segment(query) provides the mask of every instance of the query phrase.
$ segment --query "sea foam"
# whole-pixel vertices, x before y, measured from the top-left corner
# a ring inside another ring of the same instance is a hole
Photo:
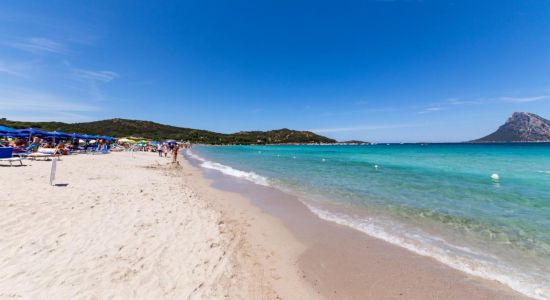
[[[526,296],[536,299],[550,299],[550,288],[544,280],[544,274],[539,274],[540,280],[527,276],[510,266],[506,265],[495,256],[486,254],[464,247],[453,245],[440,237],[431,237],[427,234],[415,232],[398,235],[388,231],[382,226],[371,221],[373,219],[364,219],[354,218],[347,215],[318,208],[302,201],[319,218],[358,230],[371,236],[401,247],[420,255],[430,257],[446,265],[471,275],[497,281]]]
[[[194,153],[188,149],[187,154],[194,159],[200,162],[200,166],[204,168],[209,169],[216,170],[226,175],[243,179],[254,183],[259,185],[266,186],[270,186],[269,181],[267,178],[257,174],[252,171],[248,172],[236,169],[229,166],[207,160]]]

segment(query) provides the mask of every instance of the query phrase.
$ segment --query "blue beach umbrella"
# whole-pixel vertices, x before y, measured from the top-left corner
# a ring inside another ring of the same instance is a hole
[[[9,134],[17,134],[18,132],[14,129],[4,126],[0,125],[0,133]]]
[[[17,132],[29,138],[29,139],[33,136],[45,137],[48,133],[44,131],[31,128],[26,128],[28,129],[21,129],[17,130]]]
[[[13,135],[18,134],[17,131],[11,128],[5,126],[1,126],[0,124],[0,134],[2,134],[6,137]]]
[[[71,133],[73,134],[69,134],[70,138],[73,139],[81,139],[82,135],[75,133]]]
[[[94,136],[89,135],[85,134],[81,134],[83,135],[79,135],[79,138],[85,140],[91,140],[97,138]]]
[[[70,135],[67,134],[62,132],[54,131],[52,132],[47,132],[47,137],[53,137],[53,140],[55,144],[56,139],[65,139],[70,138]]]

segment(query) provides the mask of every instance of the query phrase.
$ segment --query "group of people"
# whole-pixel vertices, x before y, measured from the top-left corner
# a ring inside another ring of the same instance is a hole
[[[77,139],[64,139],[42,138],[38,136],[34,136],[27,139],[18,137],[12,139],[0,140],[0,147],[12,147],[14,155],[23,155],[37,152],[46,153],[53,155],[67,155],[73,152],[94,150],[95,151],[122,151],[126,150],[135,151],[158,152],[159,157],[171,157],[173,162],[176,163],[178,158],[179,150],[191,148],[191,143],[189,142],[179,144],[175,142],[169,141],[163,143],[153,144],[149,144],[145,147],[124,143],[120,146],[113,144],[106,140],[100,139],[91,141],[85,141]]]
[[[171,154],[173,164],[174,163],[178,162],[177,161],[179,150],[180,148],[184,149],[188,149],[191,148],[191,144],[189,142],[181,144],[173,143],[168,143],[158,144],[157,147],[156,151],[158,152],[159,157],[168,157],[169,154]]]
[[[73,151],[81,150],[85,151],[92,147],[91,143],[86,143],[80,144],[78,140],[65,140],[45,139],[35,136],[29,139],[16,138],[2,142],[2,146],[7,147],[12,147],[14,154],[26,152],[37,152],[41,149],[46,149],[50,152],[61,155],[66,155]],[[100,139],[93,145],[94,149],[99,151],[109,149],[109,143],[105,140]]]

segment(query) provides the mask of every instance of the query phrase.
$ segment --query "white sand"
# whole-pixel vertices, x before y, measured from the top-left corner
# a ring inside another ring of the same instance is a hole
[[[288,298],[294,296],[310,298],[314,296],[300,281],[296,269],[290,267],[292,257],[278,257],[268,268],[264,262],[270,258],[264,245],[256,245],[248,234],[246,228],[249,224],[236,216],[239,211],[226,212],[202,191],[200,195],[185,182],[194,180],[196,175],[167,165],[169,160],[158,157],[151,153],[115,153],[107,155],[80,155],[65,157],[58,164],[57,183],[67,183],[67,186],[50,186],[48,179],[51,162],[28,162],[26,167],[0,167],[0,298],[43,299],[197,299],[211,298],[272,299],[281,296]]]

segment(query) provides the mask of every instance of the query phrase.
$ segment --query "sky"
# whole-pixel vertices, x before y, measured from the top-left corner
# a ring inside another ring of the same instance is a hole
[[[491,133],[515,111],[527,111],[550,118],[550,0],[513,1],[428,1],[321,1],[282,0],[272,1],[47,1],[5,0],[0,2],[0,116],[13,120],[83,122],[117,117],[155,121],[166,124],[224,132],[285,128],[308,130],[340,140],[355,139],[378,142],[454,142],[471,140]]]

